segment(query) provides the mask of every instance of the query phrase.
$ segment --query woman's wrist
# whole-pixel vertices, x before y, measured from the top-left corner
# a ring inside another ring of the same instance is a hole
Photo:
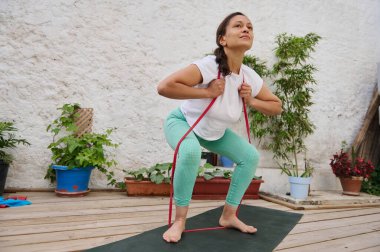
[[[203,98],[213,98],[212,95],[210,88],[203,88],[199,90],[203,90],[203,96],[202,94]]]
[[[247,103],[250,107],[255,108],[256,103],[256,99],[254,97],[250,96],[248,102]]]

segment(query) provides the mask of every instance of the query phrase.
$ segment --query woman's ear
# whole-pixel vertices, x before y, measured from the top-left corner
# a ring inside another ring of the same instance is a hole
[[[220,35],[219,38],[219,44],[223,46],[224,48],[227,44],[224,36]]]

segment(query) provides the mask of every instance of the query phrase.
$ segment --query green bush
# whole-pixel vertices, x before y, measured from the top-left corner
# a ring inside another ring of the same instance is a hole
[[[373,172],[368,180],[364,180],[362,186],[361,191],[370,194],[380,196],[380,165],[378,165],[375,169],[375,171]]]
[[[108,129],[103,133],[85,133],[80,136],[76,136],[77,127],[74,120],[79,117],[79,113],[76,112],[80,108],[80,104],[66,104],[57,109],[62,110],[60,117],[47,127],[47,131],[53,133],[53,141],[48,147],[52,153],[52,162],[48,169],[44,178],[49,179],[52,183],[56,180],[55,171],[50,167],[54,164],[57,165],[68,166],[69,170],[70,168],[79,167],[77,168],[92,166],[96,168],[101,172],[106,175],[109,185],[116,185],[113,172],[106,169],[116,164],[116,161],[110,157],[105,148],[116,148],[118,144],[113,143],[110,137],[113,129]]]

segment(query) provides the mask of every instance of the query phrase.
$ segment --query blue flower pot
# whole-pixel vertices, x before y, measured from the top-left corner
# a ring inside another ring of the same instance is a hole
[[[76,168],[68,169],[68,166],[53,165],[52,167],[56,172],[56,189],[55,191],[57,195],[62,196],[83,196],[89,192],[88,186],[91,174],[91,172],[94,167]]]
[[[227,157],[223,156],[221,156],[220,159],[220,161],[223,167],[227,167],[232,168],[234,163],[234,162]]]
[[[289,176],[290,187],[290,191],[291,197],[296,198],[294,199],[299,199],[303,200],[307,198],[308,196],[309,186],[311,182],[311,177],[304,177],[306,178],[300,177],[295,177]]]

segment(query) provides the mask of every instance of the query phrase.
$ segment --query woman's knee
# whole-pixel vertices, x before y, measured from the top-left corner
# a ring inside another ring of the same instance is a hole
[[[201,158],[201,147],[199,143],[196,139],[185,139],[181,144],[179,151],[179,158],[187,162],[199,162]]]
[[[250,158],[250,162],[255,166],[257,166],[260,158],[260,154],[257,150],[256,148],[252,147],[251,150]]]
[[[258,164],[260,157],[260,155],[256,148],[250,145],[247,151],[243,152],[244,154],[242,157],[240,164],[246,165],[250,167],[256,168],[256,167]]]

